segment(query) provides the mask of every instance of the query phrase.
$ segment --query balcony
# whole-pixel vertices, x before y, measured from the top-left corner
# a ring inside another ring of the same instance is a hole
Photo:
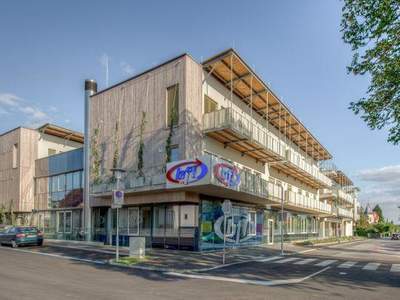
[[[214,138],[225,145],[223,146],[232,148],[257,160],[265,163],[273,161],[282,160],[285,154],[285,148],[279,140],[268,134],[268,132],[260,125],[253,121],[248,117],[231,108],[224,108],[216,111],[204,114],[203,119],[203,132],[213,138]]]
[[[339,217],[341,217],[353,219],[353,212],[351,210],[342,208],[341,207],[337,207],[337,212]]]
[[[321,172],[317,166],[312,164],[302,155],[293,149],[287,148],[285,158],[287,159],[280,164],[273,165],[274,167],[280,170],[293,176],[315,188],[331,187],[332,181],[325,175]]]
[[[293,176],[315,188],[328,187],[332,185],[331,180],[321,172],[317,166],[312,164],[306,160],[304,156],[292,149],[284,142],[278,139],[268,132],[265,127],[261,125],[249,116],[241,113],[231,108],[224,108],[216,111],[204,114],[203,119],[203,131],[207,136],[211,137],[224,144],[224,147],[229,147],[236,150],[244,155],[247,155],[257,160],[265,163],[274,162],[273,167]]]
[[[314,196],[307,196],[303,194],[292,192],[294,191],[287,191],[286,204],[291,208],[295,210],[306,211],[306,212],[315,213],[328,216],[332,214],[332,209],[331,205],[324,202],[320,201]]]
[[[347,193],[341,189],[338,189],[337,192],[337,197],[340,199],[345,201],[346,203],[347,204],[352,207],[354,206],[354,200],[352,195],[348,193]]]

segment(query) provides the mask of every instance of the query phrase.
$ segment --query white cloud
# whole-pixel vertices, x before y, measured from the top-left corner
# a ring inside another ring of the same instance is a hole
[[[364,204],[369,202],[374,203],[378,203],[399,202],[400,205],[400,165],[393,165],[391,166],[386,166],[381,168],[373,169],[369,169],[358,172],[357,177],[363,184],[364,188],[361,190],[360,197],[360,201]]]
[[[132,66],[132,65],[129,64],[123,61],[120,64],[120,66],[123,72],[128,75],[132,75],[133,74],[135,70]]]
[[[27,101],[21,98],[14,94],[8,93],[0,93],[0,114],[7,114],[15,116],[17,118],[23,118],[20,122],[24,125],[30,126],[34,127],[39,126],[43,123],[50,122],[51,120],[50,116],[41,109],[31,104]]]

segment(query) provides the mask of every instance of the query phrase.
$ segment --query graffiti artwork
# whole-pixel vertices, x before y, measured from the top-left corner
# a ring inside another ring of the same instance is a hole
[[[168,169],[166,175],[167,180],[171,183],[184,185],[188,185],[199,181],[205,177],[208,173],[208,169],[207,165],[197,158],[196,160],[184,161],[173,166]]]

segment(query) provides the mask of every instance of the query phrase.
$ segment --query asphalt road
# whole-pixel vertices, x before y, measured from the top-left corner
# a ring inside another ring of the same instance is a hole
[[[164,299],[334,299],[400,299],[400,272],[391,272],[393,265],[400,264],[400,241],[369,240],[357,243],[340,245],[282,258],[277,257],[264,262],[251,262],[199,274],[184,274],[185,277],[158,272],[127,269],[92,263],[88,263],[19,251],[30,248],[16,249],[0,247],[0,299]],[[275,282],[282,279],[282,285],[264,286],[262,282]],[[322,266],[317,264],[322,264],[329,260],[335,262]],[[367,265],[372,263],[372,268],[365,269]],[[51,255],[59,255],[59,253],[46,252]],[[294,283],[289,280],[300,280]],[[70,257],[74,252],[68,252]]]

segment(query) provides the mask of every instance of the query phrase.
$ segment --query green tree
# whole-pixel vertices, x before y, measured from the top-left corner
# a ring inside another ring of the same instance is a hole
[[[379,222],[384,222],[384,220],[382,210],[378,204],[374,207],[373,212],[376,212],[379,217],[378,223]]]
[[[367,228],[368,226],[369,225],[367,216],[364,214],[364,210],[361,206],[361,210],[360,217],[357,223],[358,223],[357,226],[363,228]]]
[[[353,51],[353,58],[351,63],[348,67],[348,72],[357,75],[369,74],[371,80],[366,97],[350,103],[350,108],[355,114],[359,114],[371,129],[389,128],[388,141],[394,144],[400,143],[400,0],[344,0],[341,28],[343,35],[343,40],[351,46]]]

